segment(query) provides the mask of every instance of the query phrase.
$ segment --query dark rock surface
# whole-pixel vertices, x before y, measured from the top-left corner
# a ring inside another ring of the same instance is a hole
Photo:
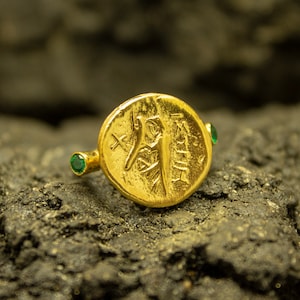
[[[59,127],[54,128],[37,121],[4,116],[0,116],[0,299],[192,299],[300,299],[300,211],[299,202],[300,184],[300,130],[299,125],[300,105],[290,106],[273,106],[238,114],[223,110],[216,110],[201,116],[204,120],[212,120],[219,130],[219,143],[214,149],[213,167],[205,182],[195,194],[178,206],[164,209],[151,209],[139,206],[121,196],[109,183],[101,171],[82,178],[73,177],[67,161],[72,151],[90,149],[95,147],[101,120],[97,118],[75,119],[66,121]]]
[[[272,101],[294,103],[300,100],[299,82],[300,74],[300,2],[295,0],[267,0],[181,1],[165,0],[147,1],[143,0],[117,1],[76,0],[72,1],[48,0],[0,0],[0,111],[45,119],[57,124],[67,116],[109,111],[119,102],[141,92],[156,91],[173,94],[195,103],[197,108],[212,108],[219,106],[243,108]]]

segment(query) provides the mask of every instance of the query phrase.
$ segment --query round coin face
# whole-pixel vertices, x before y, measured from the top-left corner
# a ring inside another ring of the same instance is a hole
[[[126,197],[142,205],[153,207],[167,207],[181,202],[195,192],[208,173],[211,164],[212,152],[211,138],[205,126],[193,109],[181,100],[172,96],[161,94],[150,93],[140,95],[128,100],[115,109],[106,119],[99,133],[98,146],[100,165],[105,174],[116,188]]]

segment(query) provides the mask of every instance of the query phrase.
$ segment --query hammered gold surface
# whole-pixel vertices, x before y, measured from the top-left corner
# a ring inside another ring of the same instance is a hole
[[[211,163],[212,149],[211,138],[205,126],[193,109],[181,100],[169,95],[151,93],[140,95],[128,100],[113,111],[106,119],[99,133],[98,145],[100,165],[103,171],[113,184],[126,197],[140,204],[152,207],[162,207],[174,205],[182,201],[192,194],[199,186],[208,173]]]

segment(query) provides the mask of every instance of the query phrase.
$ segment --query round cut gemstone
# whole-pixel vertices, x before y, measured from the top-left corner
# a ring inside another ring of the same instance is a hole
[[[215,144],[217,143],[218,138],[218,134],[216,128],[212,125],[214,124],[210,124],[211,126],[210,130],[211,134],[212,143]]]
[[[83,173],[86,167],[86,163],[84,157],[80,154],[75,154],[77,153],[73,154],[70,160],[71,167],[74,172],[75,173],[79,175]]]

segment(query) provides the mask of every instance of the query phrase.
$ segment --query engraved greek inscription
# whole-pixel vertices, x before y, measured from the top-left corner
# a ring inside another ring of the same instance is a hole
[[[184,120],[175,120],[176,127],[176,131],[175,134],[177,138],[177,141],[180,142],[185,143],[188,138],[189,130],[187,122]]]
[[[124,143],[124,139],[128,136],[127,135],[123,135],[119,137],[114,134],[112,134],[113,140],[114,138],[114,142],[110,147],[110,149],[113,151],[119,146],[124,150],[126,151],[127,150],[127,146],[125,142]]]
[[[183,114],[180,113],[176,114],[172,114],[172,116],[175,120],[174,121],[174,130],[175,134],[174,141],[175,139],[174,151],[174,155],[173,174],[172,183],[182,182],[188,184],[190,183],[189,178],[190,171],[189,166],[189,162],[191,155],[189,148],[189,142],[190,130],[187,121],[183,119]]]
[[[205,155],[201,155],[198,159],[199,164],[202,165],[205,159]]]
[[[174,165],[174,169],[175,168],[178,170],[177,175],[178,176],[174,179],[172,179],[172,182],[176,182],[180,181],[185,183],[188,184],[189,184],[189,180],[187,176],[188,176],[189,171],[188,167],[184,167],[176,165]]]
[[[176,177],[173,180],[172,178],[172,182],[176,182],[180,181],[185,183],[188,184],[189,184],[189,181],[188,176],[189,172],[190,172],[188,167],[188,163],[185,161],[176,160],[173,166],[173,167],[175,170]]]
[[[171,116],[171,118],[175,118],[180,119],[184,118],[184,114],[182,113],[172,113]]]
[[[200,144],[199,138],[197,136],[193,135],[191,137],[192,143],[194,147],[198,147]]]

